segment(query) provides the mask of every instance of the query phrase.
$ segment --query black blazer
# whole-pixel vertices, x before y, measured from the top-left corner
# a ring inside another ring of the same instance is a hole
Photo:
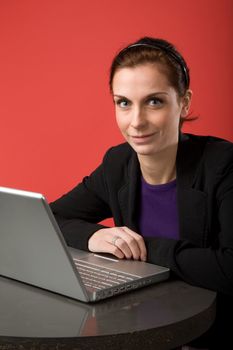
[[[217,138],[181,134],[177,157],[177,184],[180,240],[161,238],[146,238],[148,253],[148,261],[168,267],[184,280],[190,283],[225,293],[233,295],[233,144]],[[89,177],[85,177],[82,182],[70,192],[51,204],[52,210],[69,245],[83,249],[87,249],[88,239],[95,231],[106,226],[96,224],[106,218],[113,217],[116,226],[127,226],[138,233],[137,222],[138,199],[140,176],[140,169],[136,154],[129,145],[126,143],[110,149],[106,154],[102,163]]]
[[[148,254],[148,261],[157,264],[169,267],[175,275],[189,283],[217,291],[226,300],[232,301],[233,291],[233,144],[219,138],[186,134],[180,134],[177,156],[177,188],[180,236],[179,240],[164,238],[145,238]],[[97,222],[112,216],[116,226],[127,226],[139,233],[137,226],[140,178],[141,174],[137,155],[129,145],[125,143],[110,149],[106,154],[101,165],[88,177],[70,192],[51,204],[52,209],[68,244],[81,249],[87,249],[89,237],[97,230],[105,227]]]

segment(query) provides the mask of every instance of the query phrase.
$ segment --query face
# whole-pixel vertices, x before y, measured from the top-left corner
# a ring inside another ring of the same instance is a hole
[[[184,116],[188,113],[189,101],[185,98],[179,98],[175,89],[171,87],[166,76],[158,66],[153,64],[146,64],[130,68],[124,68],[117,70],[114,76],[112,87],[113,87],[113,97],[115,105],[116,118],[119,128],[126,140],[132,147],[138,155],[155,155],[178,143],[179,125],[180,116]]]

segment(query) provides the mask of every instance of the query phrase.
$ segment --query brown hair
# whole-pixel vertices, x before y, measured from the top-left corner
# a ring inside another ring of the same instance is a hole
[[[146,63],[159,64],[161,69],[164,71],[170,84],[176,91],[178,96],[180,97],[184,96],[189,88],[190,80],[189,73],[189,69],[183,57],[172,44],[162,39],[157,39],[146,37],[141,39],[121,50],[114,58],[110,70],[110,76],[109,83],[111,94],[114,75],[119,69],[126,68],[135,67]],[[198,119],[195,117],[186,116],[180,118],[180,129],[184,122]]]

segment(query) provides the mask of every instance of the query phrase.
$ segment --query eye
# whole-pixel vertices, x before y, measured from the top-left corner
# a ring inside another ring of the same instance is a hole
[[[154,98],[149,98],[148,101],[147,101],[150,106],[161,106],[163,102],[161,99],[153,97]]]
[[[130,103],[128,100],[124,99],[120,99],[116,101],[115,100],[115,104],[121,108],[124,108],[122,109],[129,107]]]

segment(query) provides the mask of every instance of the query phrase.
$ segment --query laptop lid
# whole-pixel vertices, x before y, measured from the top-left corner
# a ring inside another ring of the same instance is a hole
[[[89,297],[87,291],[78,275],[72,259],[68,251],[66,244],[54,217],[43,195],[36,193],[0,187],[0,275],[5,276],[65,295],[83,301],[88,301]]]

